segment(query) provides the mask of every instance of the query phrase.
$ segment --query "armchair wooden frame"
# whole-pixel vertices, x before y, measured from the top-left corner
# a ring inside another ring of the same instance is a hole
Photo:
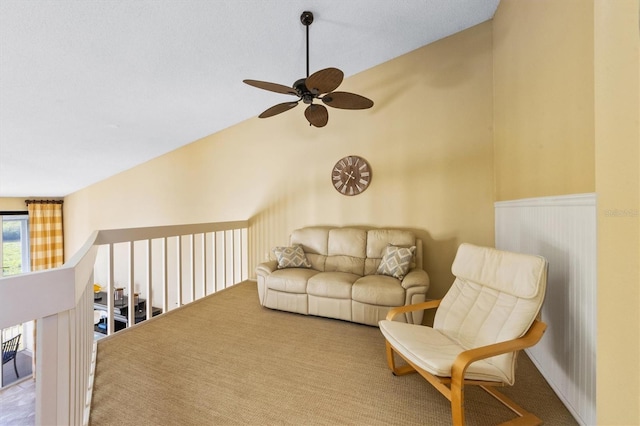
[[[501,382],[484,381],[464,379],[465,373],[470,364],[476,361],[507,353],[521,350],[535,345],[542,337],[546,328],[546,324],[536,319],[528,330],[522,337],[464,351],[457,355],[452,367],[451,377],[436,376],[417,366],[406,358],[386,340],[386,350],[387,362],[394,375],[399,376],[417,372],[423,377],[451,402],[452,418],[453,425],[460,426],[465,424],[464,405],[464,385],[470,385],[479,386],[520,417],[504,423],[502,425],[539,425],[543,423],[538,417],[522,408],[509,398],[493,388],[506,385]],[[394,308],[388,312],[386,319],[391,321],[397,314],[419,310],[434,309],[440,305],[441,300],[431,300],[420,303]],[[396,367],[394,357],[394,352],[398,354],[408,365]]]

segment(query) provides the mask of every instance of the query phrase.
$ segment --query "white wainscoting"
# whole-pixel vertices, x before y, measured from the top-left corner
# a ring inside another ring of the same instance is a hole
[[[496,247],[500,249],[544,256],[549,261],[549,270],[547,290],[542,312],[542,319],[549,327],[540,343],[526,351],[534,363],[579,423],[586,425],[596,425],[596,334],[597,326],[596,227],[596,194],[577,194],[499,202],[495,202],[495,217]]]

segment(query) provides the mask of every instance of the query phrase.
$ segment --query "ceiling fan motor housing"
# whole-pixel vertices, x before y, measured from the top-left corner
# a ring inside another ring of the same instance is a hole
[[[303,78],[296,81],[293,85],[294,89],[303,102],[307,104],[311,104],[313,99],[316,95],[306,86],[306,78]]]

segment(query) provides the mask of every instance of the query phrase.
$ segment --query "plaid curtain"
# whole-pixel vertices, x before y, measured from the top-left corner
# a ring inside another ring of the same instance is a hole
[[[61,266],[64,262],[63,230],[62,209],[62,201],[30,200],[26,201],[29,216],[31,269],[33,271],[48,269]]]

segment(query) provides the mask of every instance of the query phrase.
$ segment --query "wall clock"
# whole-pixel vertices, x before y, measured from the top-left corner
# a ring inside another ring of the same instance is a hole
[[[358,195],[367,189],[371,181],[372,176],[370,167],[367,161],[362,157],[351,155],[343,158],[338,161],[333,168],[331,175],[332,183],[335,189],[342,194],[348,196]]]

